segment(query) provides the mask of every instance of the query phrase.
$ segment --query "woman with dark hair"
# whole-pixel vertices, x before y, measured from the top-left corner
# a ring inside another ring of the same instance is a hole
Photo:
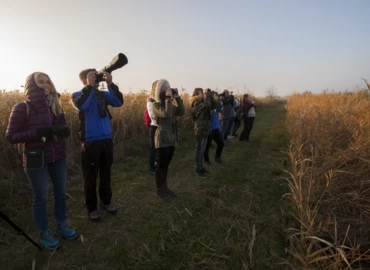
[[[195,162],[195,174],[203,178],[207,178],[206,174],[208,171],[204,169],[203,165],[204,151],[207,143],[207,139],[210,134],[211,130],[211,113],[212,107],[215,108],[216,106],[215,102],[211,102],[211,89],[206,89],[204,94],[202,88],[195,88],[192,96],[190,99],[191,106],[193,110],[194,129],[196,141]]]
[[[211,133],[208,137],[206,145],[204,152],[204,160],[205,164],[210,165],[208,166],[212,165],[209,158],[209,151],[212,141],[213,140],[214,140],[217,146],[217,148],[215,154],[215,162],[222,164],[223,162],[221,158],[222,151],[224,146],[224,142],[222,134],[220,130],[220,122],[218,116],[218,114],[220,110],[220,102],[218,94],[214,91],[212,94],[211,102],[213,102],[217,104],[215,109],[212,109],[211,114]]]
[[[247,94],[243,94],[243,99],[241,103],[241,108],[240,112],[241,112],[240,118],[242,119],[243,123],[243,130],[239,138],[239,141],[249,141],[251,130],[252,130],[255,117],[256,113],[255,114],[256,105],[251,100],[249,95]]]
[[[25,95],[28,102],[19,103],[14,106],[11,114],[6,134],[8,141],[14,144],[21,143],[25,143],[25,154],[23,154],[23,165],[33,193],[33,215],[36,227],[40,235],[40,241],[48,250],[55,250],[60,247],[60,243],[51,232],[48,225],[47,207],[48,193],[48,181],[50,177],[53,186],[54,202],[54,217],[56,224],[56,233],[67,239],[76,239],[78,234],[67,225],[66,204],[66,191],[67,169],[65,144],[64,139],[70,135],[70,131],[66,124],[66,121],[59,97],[54,85],[47,74],[39,72],[34,72],[26,79],[25,90]]]
[[[157,124],[157,129],[155,133],[155,147],[157,151],[157,165],[155,174],[157,190],[155,195],[159,200],[168,201],[177,194],[168,188],[167,179],[168,167],[174,154],[177,134],[176,120],[175,116],[183,116],[185,112],[183,101],[176,90],[171,89],[168,81],[164,79],[159,79],[155,86],[154,95],[155,102],[153,104],[153,114]],[[177,105],[176,109],[173,103],[174,101]]]

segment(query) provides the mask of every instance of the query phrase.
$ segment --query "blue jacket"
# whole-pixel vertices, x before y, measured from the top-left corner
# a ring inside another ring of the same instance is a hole
[[[211,115],[212,129],[213,130],[215,130],[220,129],[220,120],[219,122],[218,114],[216,110],[213,110]]]
[[[86,86],[80,91],[72,94],[72,100],[74,107],[79,111],[80,129],[79,127],[80,138],[82,142],[95,141],[110,138],[112,133],[110,123],[111,116],[108,110],[107,106],[110,105],[114,107],[118,107],[122,106],[124,102],[122,93],[119,90],[117,85],[112,84],[108,86],[108,91],[100,91],[90,86]]]

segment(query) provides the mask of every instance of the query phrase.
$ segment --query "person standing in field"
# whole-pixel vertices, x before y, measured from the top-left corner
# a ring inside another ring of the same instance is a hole
[[[234,125],[232,131],[232,135],[233,137],[237,137],[238,136],[236,132],[240,128],[241,124],[240,113],[240,103],[238,99],[239,98],[235,98],[234,105],[235,114]]]
[[[193,110],[192,114],[194,122],[194,130],[196,142],[195,161],[195,174],[200,177],[204,178],[208,177],[205,175],[209,173],[203,166],[204,152],[207,142],[208,137],[211,132],[211,110],[216,108],[215,100],[211,101],[211,91],[209,88],[205,89],[205,95],[202,88],[195,88],[192,96],[190,99],[191,106]]]
[[[24,89],[26,98],[26,102],[16,104],[13,108],[10,117],[6,133],[6,137],[11,144],[25,143],[25,150],[23,156],[23,166],[28,179],[31,185],[33,196],[33,203],[32,210],[36,228],[40,235],[40,242],[48,250],[57,250],[61,245],[59,241],[50,230],[48,223],[47,209],[48,193],[48,181],[50,177],[53,188],[54,200],[54,217],[56,224],[56,233],[61,236],[67,239],[76,239],[78,235],[76,231],[72,229],[67,225],[66,205],[66,192],[67,170],[66,151],[64,139],[70,135],[70,130],[67,126],[59,95],[56,90],[53,83],[47,74],[40,72],[35,72],[27,77]]]
[[[204,163],[210,166],[212,165],[209,158],[209,151],[212,141],[213,140],[214,140],[217,146],[215,154],[215,162],[222,164],[223,162],[221,158],[222,151],[224,146],[224,143],[222,135],[220,129],[220,123],[218,115],[220,108],[219,102],[219,98],[217,93],[213,92],[212,94],[212,98],[217,105],[218,102],[218,104],[215,109],[212,109],[211,114],[211,133],[208,137],[206,145],[204,152]]]
[[[244,94],[241,106],[241,117],[243,121],[243,130],[239,138],[239,141],[247,141],[249,142],[251,130],[252,130],[254,121],[256,115],[255,111],[256,107],[255,103],[251,101],[250,97],[248,94]]]
[[[231,93],[227,90],[223,90],[225,91],[220,95],[222,96],[223,110],[223,115],[221,127],[221,132],[223,136],[224,141],[228,143],[230,143],[231,142],[227,139],[228,133],[229,131],[230,133],[229,126],[231,120],[232,122],[233,116],[234,96],[230,94]]]
[[[150,96],[147,101],[147,109],[150,120],[149,131],[150,152],[149,157],[149,174],[153,176],[155,176],[156,166],[156,151],[154,137],[155,139],[155,133],[157,129],[157,125],[153,111],[153,103],[155,100],[153,99],[155,91],[155,88],[158,81],[155,81],[152,85],[152,90],[151,88]]]
[[[102,91],[98,90],[99,83],[96,79],[96,69],[86,69],[80,72],[79,77],[84,86],[82,90],[72,94],[72,102],[74,106],[79,112],[80,125],[79,130],[81,142],[82,167],[84,182],[84,187],[85,203],[87,208],[89,219],[93,221],[98,221],[102,218],[97,206],[98,202],[96,189],[98,174],[100,178],[99,189],[100,207],[114,216],[117,212],[117,207],[112,203],[111,174],[111,167],[113,163],[113,146],[112,133],[110,123],[111,116],[108,109],[108,105],[115,107],[120,107],[124,104],[123,96],[117,85],[113,83],[111,74],[107,72],[103,72],[103,77],[107,84],[108,91]]]
[[[155,133],[155,147],[157,151],[157,165],[155,174],[157,191],[156,191],[155,196],[159,199],[167,202],[177,195],[176,193],[168,188],[167,178],[168,168],[175,151],[176,140],[177,136],[177,123],[175,117],[178,116],[183,116],[185,112],[183,101],[180,96],[177,89],[171,89],[168,81],[164,79],[159,79],[154,88],[154,95],[155,101],[153,104],[153,114],[157,124],[157,129]],[[176,102],[177,105],[176,109],[172,102]]]

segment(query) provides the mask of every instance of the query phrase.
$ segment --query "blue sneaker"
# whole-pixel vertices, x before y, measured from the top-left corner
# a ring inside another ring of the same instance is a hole
[[[50,231],[49,228],[48,230],[42,233],[40,233],[40,241],[42,245],[44,245],[45,248],[51,251],[57,250],[61,245],[59,242]]]
[[[65,221],[63,224],[57,225],[56,233],[60,235],[66,239],[71,240],[73,240],[77,238],[78,237],[78,233],[70,228]]]

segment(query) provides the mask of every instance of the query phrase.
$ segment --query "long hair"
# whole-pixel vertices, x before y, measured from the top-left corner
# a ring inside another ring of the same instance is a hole
[[[193,96],[192,94],[193,98],[194,96],[198,96],[200,94],[198,93],[203,93],[203,89],[201,88],[195,88],[193,92]]]
[[[34,79],[37,86],[38,77],[41,75],[45,75],[49,80],[51,85],[50,94],[51,96],[52,94],[52,102],[51,109],[53,114],[56,115],[63,113],[63,110],[61,102],[59,98],[59,95],[56,90],[54,84],[50,78],[46,73],[40,72],[35,72],[34,75]]]
[[[249,94],[244,94],[243,97],[242,103],[246,102],[246,98],[250,97],[249,96]]]

